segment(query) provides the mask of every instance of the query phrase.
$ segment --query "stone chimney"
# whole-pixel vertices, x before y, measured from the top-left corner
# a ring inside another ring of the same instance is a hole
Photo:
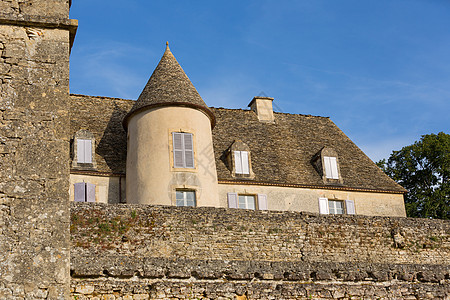
[[[274,121],[273,109],[272,102],[275,98],[267,97],[255,96],[249,104],[248,107],[250,107],[253,112],[254,110],[257,114],[259,121],[264,122],[268,122],[273,123]]]

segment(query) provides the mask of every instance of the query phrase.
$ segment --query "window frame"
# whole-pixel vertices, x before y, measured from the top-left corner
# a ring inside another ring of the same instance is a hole
[[[176,189],[175,192],[175,206],[180,207],[197,207],[197,198],[196,191],[191,189]],[[188,193],[192,193],[193,197],[193,205],[187,205],[189,200],[187,198]],[[178,199],[179,192],[180,193],[182,193],[183,197],[183,199]],[[183,205],[178,205],[178,201],[183,201]]]
[[[250,194],[238,194],[238,207],[239,209],[256,210],[257,204],[257,199],[256,195]],[[253,200],[253,204],[252,202],[253,208],[249,207],[249,203],[246,199],[250,199],[250,196]],[[244,205],[246,207],[241,207],[241,197],[245,198],[244,199]]]
[[[319,200],[319,213],[322,214],[343,215],[355,215],[356,213],[355,208],[355,204],[354,200],[350,200],[330,199],[322,197],[320,197]],[[337,203],[341,203],[341,205],[342,213],[337,213],[336,204]]]
[[[192,170],[196,168],[195,157],[195,150],[194,135],[193,133],[177,131],[171,131],[172,143],[172,163],[174,169],[187,169]],[[186,149],[187,142],[191,144],[187,146],[190,149]],[[177,139],[178,135],[180,138],[179,142]]]
[[[97,166],[95,158],[95,146],[96,144],[94,135],[90,131],[86,130],[80,130],[75,133],[71,147],[72,151],[72,168],[80,170],[96,170]]]
[[[242,196],[253,196],[254,198],[254,206],[255,208],[251,210],[259,210],[261,211],[268,210],[268,205],[267,196],[266,194],[256,193],[250,193],[246,192],[242,193],[232,192],[228,192],[227,195],[228,208],[241,209],[250,209],[248,208],[243,208],[239,207],[239,197]]]

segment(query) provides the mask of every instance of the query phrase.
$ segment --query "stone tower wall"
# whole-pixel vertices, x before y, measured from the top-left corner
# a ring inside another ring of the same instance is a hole
[[[68,121],[69,61],[70,31],[74,31],[76,27],[69,19],[69,0],[0,0],[0,223],[0,299],[64,299],[68,298],[69,274],[69,215],[68,200],[69,158]]]

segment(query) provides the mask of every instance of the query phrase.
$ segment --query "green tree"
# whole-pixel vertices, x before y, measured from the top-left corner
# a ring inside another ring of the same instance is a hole
[[[384,172],[409,191],[405,196],[405,204],[408,217],[429,217],[443,219],[450,219],[450,135],[442,132],[437,134],[423,135],[421,139],[413,144],[405,147],[398,151],[393,151],[388,160],[382,160],[376,163]]]

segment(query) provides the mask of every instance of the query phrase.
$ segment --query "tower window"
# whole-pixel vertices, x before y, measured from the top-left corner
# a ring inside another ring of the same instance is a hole
[[[172,133],[173,139],[173,159],[175,168],[195,168],[194,161],[194,157],[193,136],[191,133],[174,132]]]
[[[195,207],[196,205],[196,200],[195,191],[193,190],[176,190],[176,206],[184,206]]]

